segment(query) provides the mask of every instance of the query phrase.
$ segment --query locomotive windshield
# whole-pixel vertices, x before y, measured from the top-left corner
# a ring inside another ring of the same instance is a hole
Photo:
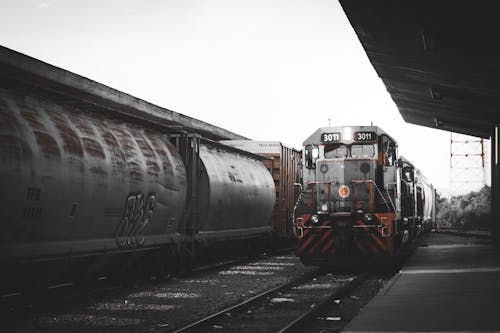
[[[346,158],[350,157],[355,158],[370,158],[375,156],[375,146],[372,144],[355,144],[351,145],[337,144],[329,144],[325,145],[324,152],[324,158]]]
[[[375,150],[374,145],[370,144],[360,145],[356,144],[351,146],[351,157],[356,158],[362,158],[373,157],[375,154]]]
[[[324,152],[325,158],[344,158],[348,157],[348,146],[347,146],[343,144],[328,144],[330,145],[325,145]]]

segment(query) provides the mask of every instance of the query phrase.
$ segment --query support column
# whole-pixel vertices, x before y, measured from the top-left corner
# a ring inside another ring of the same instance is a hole
[[[500,171],[499,166],[498,143],[499,145],[499,125],[495,125],[495,127],[493,135],[490,139],[491,163],[491,218],[492,236],[495,243],[498,248],[500,248],[500,207],[499,184],[498,180]]]

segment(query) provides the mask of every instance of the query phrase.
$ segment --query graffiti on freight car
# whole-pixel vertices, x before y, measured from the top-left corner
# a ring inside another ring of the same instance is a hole
[[[118,247],[125,248],[137,247],[143,245],[145,240],[144,234],[147,227],[150,223],[156,206],[156,195],[152,192],[145,196],[143,192],[134,192],[129,194],[125,202],[125,205],[121,219],[116,231],[115,237]]]

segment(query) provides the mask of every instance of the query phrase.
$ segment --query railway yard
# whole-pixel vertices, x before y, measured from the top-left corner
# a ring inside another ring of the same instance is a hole
[[[132,331],[218,331],[222,330],[265,331],[272,332],[284,328],[300,316],[323,301],[332,292],[350,283],[363,273],[357,272],[322,272],[316,268],[303,266],[293,254],[266,257],[255,260],[224,265],[220,268],[212,268],[160,281],[138,281],[132,286],[115,285],[103,282],[84,290],[54,289],[47,293],[44,300],[30,301],[29,297],[19,301],[14,297],[4,298],[2,312],[4,327],[11,331],[23,330],[48,332],[87,331],[127,330]],[[389,277],[385,276],[370,276],[367,293],[359,296],[353,294],[352,299],[361,303],[371,296]],[[327,316],[326,321],[337,320]]]
[[[372,64],[407,122],[480,137],[481,150],[478,154],[460,154],[450,149],[450,161],[457,156],[481,158],[481,172],[486,170],[485,156],[489,154],[491,171],[490,188],[484,176],[479,194],[448,198],[438,191],[436,179],[426,175],[405,135],[385,128],[390,124],[373,109],[369,113],[380,123],[367,125],[353,117],[353,124],[333,123],[323,127],[318,116],[302,117],[303,131],[292,133],[303,141],[299,149],[281,142],[277,130],[270,140],[254,140],[210,123],[173,111],[0,45],[0,247],[0,332],[300,332],[500,332],[500,274],[498,200],[498,113],[494,107],[500,99],[495,86],[483,85],[496,61],[485,67],[475,53],[457,56],[463,43],[457,39],[470,7],[454,4],[459,20],[447,22],[459,30],[451,34],[443,24],[451,6],[425,1],[413,5],[413,12],[396,2],[339,1]],[[438,151],[415,139],[421,149],[425,148],[435,168],[444,168],[434,158]],[[482,26],[470,36],[496,29]],[[491,149],[485,154],[483,140],[489,138]],[[470,110],[477,110],[480,117],[471,122]],[[485,21],[481,12],[476,22]]]
[[[273,255],[263,255],[255,259],[240,259],[202,268],[164,279],[140,280],[120,284],[102,280],[86,287],[62,286],[45,291],[43,296],[16,296],[3,297],[1,310],[3,329],[10,332],[88,332],[134,332],[138,331],[153,332],[256,332],[291,332],[306,325],[309,332],[338,332],[355,317],[363,306],[367,303],[393,278],[395,270],[375,271],[366,269],[355,271],[328,271],[302,265],[293,253]],[[438,244],[442,246],[477,246],[490,243],[483,238],[432,233],[423,237],[418,246],[424,248]]]

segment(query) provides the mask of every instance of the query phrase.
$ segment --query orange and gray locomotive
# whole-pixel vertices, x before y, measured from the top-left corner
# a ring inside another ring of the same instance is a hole
[[[297,254],[305,264],[320,265],[338,265],[368,262],[372,262],[376,259],[391,258],[400,249],[417,237],[425,219],[418,214],[423,211],[417,203],[417,192],[420,200],[424,200],[423,191],[417,191],[416,170],[412,163],[398,155],[398,146],[396,141],[378,126],[345,126],[320,128],[304,141],[303,148],[303,169],[302,190],[294,212],[294,224],[298,238]],[[433,207],[433,195],[427,195],[427,207]]]

